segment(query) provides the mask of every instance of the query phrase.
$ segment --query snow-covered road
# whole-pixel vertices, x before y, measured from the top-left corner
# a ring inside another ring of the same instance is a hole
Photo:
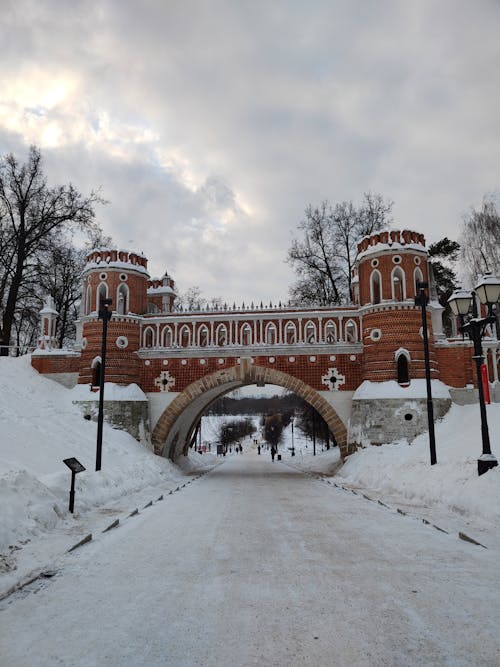
[[[244,666],[350,666],[499,665],[500,648],[499,553],[470,544],[348,492],[251,451],[228,460],[208,474],[78,550],[59,559],[57,576],[0,602],[0,665],[51,665]]]

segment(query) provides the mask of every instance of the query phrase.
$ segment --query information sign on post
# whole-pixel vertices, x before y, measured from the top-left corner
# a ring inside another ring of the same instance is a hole
[[[69,510],[72,514],[74,510],[75,483],[75,478],[77,473],[81,472],[87,469],[75,458],[74,457],[63,460],[63,463],[70,469],[72,474],[69,504]]]

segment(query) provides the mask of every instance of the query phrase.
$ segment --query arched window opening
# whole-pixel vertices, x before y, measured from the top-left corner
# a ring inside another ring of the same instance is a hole
[[[244,325],[241,331],[241,345],[247,346],[252,344],[251,330],[248,324],[247,324],[245,325]]]
[[[287,345],[292,345],[296,343],[296,329],[294,324],[290,322],[286,324],[285,331],[285,340]]]
[[[92,292],[90,284],[87,288],[86,293],[85,314],[87,314],[88,315],[91,311],[91,302]]]
[[[208,344],[208,337],[209,333],[207,328],[205,327],[201,327],[199,333],[199,346],[202,347],[206,347]]]
[[[315,343],[316,341],[316,329],[315,325],[311,322],[308,322],[305,328],[305,338],[307,343]]]
[[[153,330],[149,327],[145,330],[144,335],[144,347],[147,348],[152,348],[154,344],[154,334]]]
[[[108,298],[108,289],[106,284],[104,283],[100,283],[98,287],[97,291],[96,310],[99,311],[101,308],[101,303],[103,300]]]
[[[128,286],[124,284],[120,284],[117,290],[117,297],[116,301],[117,307],[116,309],[118,314],[125,315],[128,311],[129,307],[128,300],[129,294],[128,290]]]
[[[173,343],[173,340],[172,331],[170,327],[166,327],[164,330],[163,335],[163,345],[166,347],[171,347]]]
[[[380,303],[382,299],[382,288],[381,275],[378,270],[374,270],[371,274],[370,280],[371,298],[371,303],[376,304]]]
[[[409,384],[409,368],[408,359],[405,354],[400,354],[397,359],[397,380],[400,385],[405,385]]]
[[[102,366],[100,357],[96,357],[93,361],[91,365],[92,373],[92,378],[91,383],[92,387],[99,387],[101,378],[101,370]]]
[[[414,272],[414,295],[417,296],[419,295],[419,290],[417,286],[419,282],[424,282],[422,272],[420,268],[416,268]]]
[[[277,339],[277,335],[276,328],[274,324],[269,324],[266,328],[266,344],[272,345],[276,344]]]
[[[357,336],[357,327],[355,321],[349,320],[346,325],[345,332],[345,336],[346,342],[352,343],[357,342],[358,337]]]
[[[326,324],[325,331],[325,339],[326,343],[335,343],[337,340],[337,335],[336,326],[334,322],[330,321]]]
[[[359,305],[360,298],[359,297],[359,284],[355,282],[352,286],[353,298],[353,302],[355,305]]]
[[[187,326],[183,326],[180,332],[180,343],[181,347],[189,347],[190,345],[190,338],[191,340],[189,328]]]
[[[392,273],[392,296],[394,301],[404,301],[405,297],[405,277],[403,271],[399,268],[395,268]]]
[[[225,325],[221,325],[217,328],[216,333],[217,346],[222,346],[226,345],[227,341],[227,331]]]

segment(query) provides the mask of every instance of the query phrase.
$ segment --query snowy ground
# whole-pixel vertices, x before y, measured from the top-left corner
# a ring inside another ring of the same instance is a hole
[[[285,462],[273,462],[250,447],[242,454],[226,458],[223,464],[131,518],[112,531],[96,534],[89,544],[55,559],[47,576],[0,602],[0,664],[9,666],[138,667],[332,667],[491,667],[498,665],[500,602],[498,592],[499,550],[478,547],[332,484],[333,480],[305,474]]]
[[[156,457],[127,434],[104,426],[103,471],[94,472],[96,424],[85,420],[71,402],[72,392],[38,375],[31,367],[29,357],[18,359],[0,357],[0,507],[0,595],[49,560],[52,555],[63,551],[87,532],[95,531],[183,483],[194,470],[206,470],[221,462],[214,454],[192,454],[179,467],[164,459]],[[367,495],[456,532],[463,530],[488,546],[500,545],[500,467],[477,477],[477,458],[481,452],[481,444],[478,405],[461,407],[454,406],[444,420],[436,425],[437,465],[430,467],[427,435],[421,436],[411,445],[399,443],[360,450],[341,468],[337,449],[322,452],[319,444],[313,457],[313,445],[295,428],[293,442],[297,456],[291,457],[292,432],[289,426],[279,450],[286,465],[325,475],[336,474],[336,482],[348,488],[364,490]],[[77,476],[75,515],[67,512],[70,473],[61,460],[76,456],[88,470]],[[500,404],[488,406],[492,451],[500,457]],[[204,417],[202,427],[202,441],[216,442],[221,418]],[[247,453],[256,453],[256,446],[251,438],[242,443]],[[269,452],[263,449],[261,458],[270,458]]]
[[[157,457],[127,434],[104,425],[102,470],[95,473],[96,424],[83,419],[79,410],[72,405],[73,392],[39,375],[31,366],[29,356],[20,359],[0,357],[0,508],[0,594],[43,562],[55,550],[63,550],[93,526],[99,526],[149,500],[163,491],[173,489],[194,470],[204,470],[214,465],[216,457],[194,455],[181,462],[180,467],[163,458]],[[76,477],[75,514],[71,515],[68,510],[71,474],[62,459],[76,457],[87,469]]]

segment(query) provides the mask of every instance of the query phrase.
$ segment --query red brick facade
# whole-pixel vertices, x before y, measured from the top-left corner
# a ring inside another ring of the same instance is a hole
[[[244,308],[181,313],[172,310],[175,296],[173,280],[166,274],[161,280],[148,278],[146,257],[119,250],[98,249],[89,253],[83,275],[83,294],[79,356],[34,355],[33,366],[43,373],[77,372],[79,383],[91,383],[94,375],[93,367],[100,361],[102,324],[97,315],[98,297],[112,298],[113,315],[108,327],[106,380],[122,384],[137,383],[145,392],[182,391],[192,383],[210,374],[236,366],[242,357],[250,358],[252,364],[273,369],[297,378],[317,391],[354,391],[364,379],[376,382],[398,379],[398,359],[403,354],[407,360],[409,379],[424,378],[424,359],[420,308],[414,305],[417,280],[428,281],[425,241],[422,234],[406,230],[380,232],[364,239],[358,245],[358,258],[353,272],[354,306],[325,308]],[[431,318],[428,314],[427,326],[429,333],[432,376],[454,387],[462,387],[475,381],[470,346],[460,340],[446,341],[432,330]]]

